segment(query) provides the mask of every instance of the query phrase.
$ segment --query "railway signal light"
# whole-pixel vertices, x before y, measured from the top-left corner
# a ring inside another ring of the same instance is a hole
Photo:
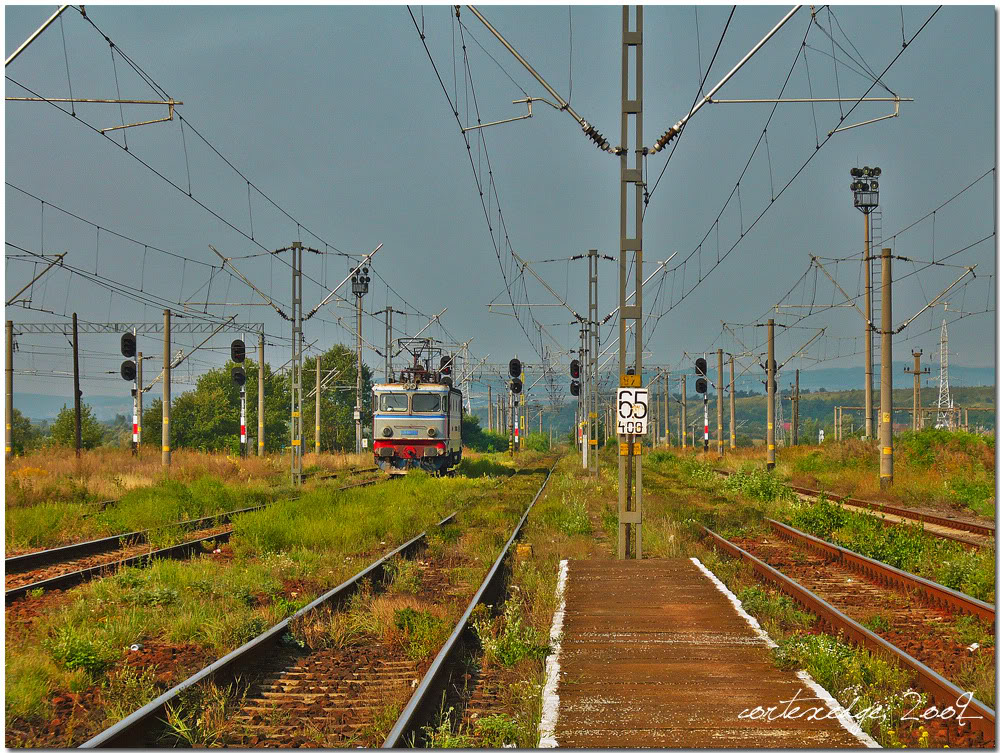
[[[129,358],[135,358],[137,348],[136,343],[136,337],[133,333],[125,332],[121,338],[121,352],[124,357]]]
[[[514,358],[509,361],[509,372],[510,376],[516,379],[521,376],[522,370],[522,364],[518,359]]]
[[[237,386],[243,387],[246,381],[246,373],[242,367],[234,367],[231,372],[231,375],[233,380]]]
[[[245,359],[245,343],[240,339],[236,339],[231,342],[231,360],[237,363],[242,363]]]
[[[580,392],[580,383],[576,381],[572,381],[570,387],[570,392],[572,396],[579,396]]]
[[[695,371],[696,375],[701,376],[707,376],[707,363],[705,358],[697,358],[695,362]]]
[[[575,359],[570,362],[570,375],[572,379],[577,380],[580,378],[580,364],[579,360]]]
[[[136,367],[134,361],[126,360],[121,363],[121,375],[124,380],[129,381],[134,381],[136,377]]]
[[[441,356],[439,370],[442,375],[450,375],[453,360],[453,356],[449,355]]]
[[[510,385],[511,392],[514,394],[520,394],[522,390],[522,384],[521,380],[515,377],[515,378],[511,380]]]
[[[699,377],[696,381],[695,387],[697,393],[707,393],[707,388],[708,386],[707,379],[703,377]]]

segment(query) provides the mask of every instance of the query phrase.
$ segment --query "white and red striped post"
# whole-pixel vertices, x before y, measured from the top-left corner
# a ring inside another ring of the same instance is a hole
[[[247,437],[246,414],[246,387],[245,382],[240,388],[240,454],[241,458],[247,458]],[[244,350],[245,348],[245,334],[241,334],[241,340],[244,341]]]

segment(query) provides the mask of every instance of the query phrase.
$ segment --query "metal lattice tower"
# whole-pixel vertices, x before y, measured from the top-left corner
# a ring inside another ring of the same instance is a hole
[[[938,414],[935,428],[941,428],[954,429],[951,408],[953,407],[950,392],[948,369],[948,342],[947,321],[943,318],[940,337],[940,374],[939,379]]]

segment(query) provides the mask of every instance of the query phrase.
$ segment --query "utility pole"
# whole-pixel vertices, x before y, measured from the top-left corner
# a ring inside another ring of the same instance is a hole
[[[488,431],[493,431],[493,413],[492,388],[490,384],[488,384],[487,418],[488,420]]]
[[[767,470],[772,471],[775,466],[775,429],[774,425],[775,417],[775,368],[776,364],[774,358],[774,320],[769,318],[767,326],[768,337],[767,368],[767,433],[766,437],[767,449]]]
[[[795,381],[794,404],[792,418],[792,446],[798,446],[799,415],[799,399],[800,395],[799,386],[799,369],[796,369],[795,376]]]
[[[891,249],[883,247],[881,255],[881,353],[880,408],[881,417],[880,426],[880,488],[885,489],[893,484],[892,386],[892,290],[891,267]]]
[[[320,452],[320,428],[321,420],[320,416],[321,404],[320,400],[321,380],[321,354],[317,354],[316,361],[315,412],[315,452],[318,456]]]
[[[78,333],[77,318],[77,314],[74,312],[72,316],[72,328],[73,332],[72,336],[74,383],[74,401],[75,423],[75,447],[76,457],[80,459],[82,443],[81,410],[81,397],[79,367]]]
[[[263,456],[265,444],[264,421],[264,336],[262,331],[259,336],[258,345],[258,383],[257,388],[258,408],[257,412],[258,422],[257,432],[258,448],[258,456]]]
[[[6,323],[6,397],[5,413],[6,433],[5,456],[8,461],[13,457],[13,433],[12,429],[13,417],[13,321],[8,319]]]
[[[171,466],[170,429],[169,425],[171,398],[171,374],[170,329],[171,315],[169,309],[164,309],[163,369],[162,419],[161,442],[161,464],[166,467]]]
[[[679,431],[680,439],[680,446],[682,450],[686,448],[687,424],[686,414],[687,410],[686,387],[686,375],[681,374],[681,394],[680,427]]]
[[[669,402],[670,398],[669,391],[669,371],[666,371],[664,379],[664,397],[663,401],[664,411],[664,440],[668,449],[671,445],[670,444],[669,421],[670,423]]]
[[[391,306],[387,306],[384,312],[386,315],[385,362],[385,376],[387,382],[391,382],[393,378],[391,357],[392,329],[392,316],[393,310]]]
[[[717,348],[718,372],[717,403],[717,433],[718,455],[720,458],[724,456],[723,423],[724,400],[723,393],[724,382],[723,365],[723,350]]]
[[[303,247],[301,242],[296,241],[291,244],[292,272],[292,342],[291,375],[292,401],[291,408],[291,475],[293,485],[297,486],[302,484],[303,451],[302,442],[303,433],[302,428],[303,391],[302,382],[302,357],[303,341],[302,318],[302,271]]]
[[[598,291],[598,251],[592,248],[588,253],[589,282],[588,287],[589,292],[587,374],[589,381],[587,389],[587,408],[588,442],[589,446],[588,457],[589,466],[594,476],[598,475],[597,439],[598,425],[597,419],[598,403],[598,381],[597,377],[599,348]]]
[[[619,387],[642,387],[642,277],[643,202],[645,185],[643,174],[643,6],[635,7],[635,31],[629,29],[629,6],[623,6],[621,74],[622,78],[621,123],[620,172],[619,341]],[[620,437],[619,458],[619,525],[618,548],[619,558],[642,559],[642,466],[641,443],[636,447],[634,434]],[[633,305],[629,307],[626,292],[629,252],[633,253],[636,285]],[[627,326],[632,321],[634,341],[634,368],[627,367]],[[634,237],[628,237],[629,187],[634,187]],[[629,118],[634,118],[634,165],[629,168]],[[635,81],[634,98],[630,98],[630,48],[634,48]],[[635,534],[634,550],[632,543],[633,529]],[[633,463],[634,467],[634,493],[633,488]]]
[[[921,370],[920,359],[922,355],[922,350],[918,349],[911,350],[914,360],[914,365],[912,369],[908,368],[904,369],[905,372],[912,373],[914,377],[912,430],[915,432],[922,428],[921,402],[920,394],[921,384],[920,376],[923,374],[930,374],[930,369],[925,367]]]
[[[736,427],[735,410],[735,356],[730,353],[730,393],[729,397],[730,409],[730,449],[735,451],[736,445],[735,425]]]
[[[589,470],[589,439],[590,423],[586,417],[586,413],[589,406],[587,394],[589,378],[588,370],[589,364],[589,358],[587,353],[589,320],[588,323],[580,328],[580,341],[579,358],[580,366],[583,371],[580,381],[580,389],[578,399],[578,434],[580,438],[581,459],[583,468]]]

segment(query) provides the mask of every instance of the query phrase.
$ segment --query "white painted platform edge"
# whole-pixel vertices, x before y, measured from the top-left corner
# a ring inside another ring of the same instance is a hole
[[[566,601],[565,590],[568,573],[568,560],[561,560],[556,592],[558,603],[550,631],[550,642],[554,647],[553,651],[546,659],[545,683],[542,698],[543,704],[539,727],[539,748],[548,748],[559,747],[555,737],[555,730],[559,707],[558,685],[560,669],[559,659],[561,651],[561,642]]]
[[[880,748],[881,746],[862,730],[860,726],[856,721],[828,691],[821,686],[804,670],[799,670],[796,674],[816,695],[817,699],[823,700],[844,729],[869,748]],[[758,621],[743,608],[742,603],[716,576],[695,557],[690,557],[691,560],[701,571],[733,605],[739,615],[748,623],[755,634],[759,637],[771,648],[776,648],[777,644],[761,627]]]

